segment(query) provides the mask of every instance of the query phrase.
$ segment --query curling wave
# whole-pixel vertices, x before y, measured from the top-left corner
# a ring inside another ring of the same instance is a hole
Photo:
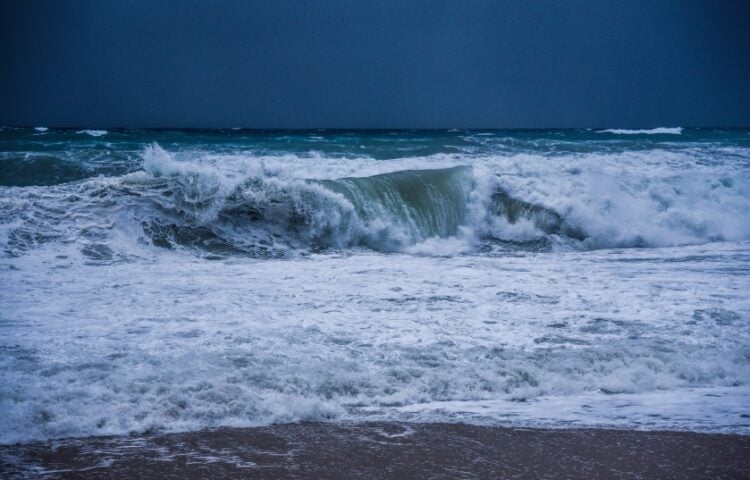
[[[436,169],[406,170],[369,176],[316,180],[284,177],[258,171],[239,176],[228,177],[209,167],[177,162],[158,146],[152,146],[146,153],[144,172],[129,176],[125,184],[147,186],[162,213],[169,213],[144,222],[144,229],[154,243],[161,246],[188,245],[203,245],[263,254],[282,251],[289,247],[318,249],[360,246],[386,252],[399,251],[430,253],[431,246],[418,247],[428,242],[433,246],[442,239],[460,251],[467,251],[489,243],[538,246],[562,238],[579,242],[586,239],[586,234],[553,209],[515,198],[499,186],[496,176],[482,169],[464,166]]]
[[[262,257],[286,256],[301,252],[363,247],[380,251],[447,255],[462,253],[516,250],[585,249],[670,246],[750,239],[750,222],[742,212],[750,208],[750,193],[741,171],[714,178],[713,172],[651,178],[591,170],[569,165],[563,173],[548,170],[499,172],[500,168],[488,163],[402,170],[361,177],[321,178],[313,179],[253,160],[233,169],[200,159],[177,159],[154,143],[145,150],[142,170],[116,177],[100,177],[47,189],[42,202],[33,186],[5,199],[8,215],[4,226],[5,252],[14,255],[50,240],[89,241],[95,223],[101,224],[96,244],[102,244],[101,237],[138,238],[156,247],[196,249],[222,255],[236,253]],[[85,229],[80,228],[83,217],[88,219]]]

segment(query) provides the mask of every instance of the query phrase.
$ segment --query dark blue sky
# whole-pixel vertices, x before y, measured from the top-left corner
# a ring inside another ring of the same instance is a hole
[[[390,128],[497,128],[710,126],[750,126],[750,1],[636,0],[493,0],[372,0],[154,1],[3,1],[0,7],[0,48],[3,70],[0,80],[0,125],[103,127]]]

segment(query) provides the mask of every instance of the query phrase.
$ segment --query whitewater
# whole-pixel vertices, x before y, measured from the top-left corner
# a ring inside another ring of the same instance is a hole
[[[297,132],[121,130],[0,129],[0,443],[309,421],[387,420],[560,427],[602,426],[635,429],[669,429],[750,434],[750,131],[670,128],[639,130]]]

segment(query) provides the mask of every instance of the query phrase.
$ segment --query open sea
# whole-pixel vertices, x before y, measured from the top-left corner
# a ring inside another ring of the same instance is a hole
[[[351,422],[369,421],[436,422],[561,428],[584,427],[750,433],[750,131],[668,128],[645,130],[415,131],[61,130],[2,128],[0,132],[0,445],[75,437],[193,431],[223,426],[245,427],[304,421]]]

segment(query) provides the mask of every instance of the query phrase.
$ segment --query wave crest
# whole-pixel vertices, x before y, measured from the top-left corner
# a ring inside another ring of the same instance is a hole
[[[651,129],[608,129],[597,131],[597,133],[605,133],[625,135],[650,135],[661,134],[680,135],[683,131],[683,127],[658,127]]]
[[[524,250],[587,249],[670,246],[750,239],[750,223],[744,213],[750,206],[750,193],[742,173],[717,175],[713,170],[647,178],[632,172],[612,169],[611,164],[599,169],[572,159],[567,165],[537,164],[532,171],[519,162],[503,169],[484,164],[401,170],[361,177],[309,178],[284,167],[284,161],[259,157],[235,159],[229,165],[208,156],[181,158],[153,144],[143,152],[143,170],[117,177],[100,178],[55,187],[59,192],[47,197],[49,205],[18,198],[7,206],[16,218],[3,232],[5,252],[18,255],[41,242],[85,237],[87,242],[92,228],[79,228],[83,218],[104,228],[94,242],[113,236],[171,249],[197,249],[218,254],[248,254],[254,256],[286,256],[329,249],[367,248],[379,251],[439,255],[477,252],[486,253]],[[52,211],[69,211],[67,216],[52,215]],[[22,195],[34,196],[33,188]]]

